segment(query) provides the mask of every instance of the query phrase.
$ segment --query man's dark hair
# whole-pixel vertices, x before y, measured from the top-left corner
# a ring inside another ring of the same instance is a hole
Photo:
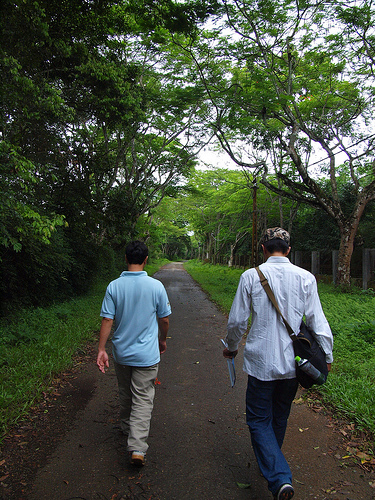
[[[125,251],[128,263],[131,264],[142,264],[148,255],[148,247],[142,242],[137,240],[130,242],[127,246]]]
[[[289,246],[285,241],[279,238],[274,238],[276,239],[269,240],[263,243],[264,246],[269,253],[272,254],[276,252],[281,252],[285,255],[288,252]]]

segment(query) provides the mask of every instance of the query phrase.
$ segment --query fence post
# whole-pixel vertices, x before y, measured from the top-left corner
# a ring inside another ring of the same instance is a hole
[[[371,249],[369,250],[370,256],[370,273],[369,280],[374,279],[375,260],[375,249]]]
[[[295,251],[294,254],[294,263],[295,265],[300,267],[301,265],[301,251]]]
[[[366,290],[368,289],[368,281],[370,280],[371,268],[371,264],[370,251],[368,248],[364,248],[362,254],[362,287],[365,291]]]
[[[320,274],[320,252],[318,251],[312,251],[311,256],[311,271],[314,276]]]
[[[332,253],[332,272],[333,282],[336,286],[337,278],[338,258],[338,250],[333,250]]]

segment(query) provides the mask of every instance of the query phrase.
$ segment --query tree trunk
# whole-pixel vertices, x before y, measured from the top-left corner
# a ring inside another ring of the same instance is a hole
[[[348,228],[343,231],[341,235],[339,251],[338,258],[337,281],[337,285],[341,287],[346,289],[350,288],[350,273],[351,259],[353,251],[353,247],[354,237],[356,233],[356,230],[351,230]]]
[[[230,258],[228,262],[228,267],[232,267],[234,263],[235,254],[239,245],[240,241],[249,233],[245,232],[244,233],[238,232],[235,239],[235,242],[230,245],[231,252],[230,254]]]
[[[359,223],[368,200],[364,197],[357,205],[355,210],[354,210],[350,219],[345,221],[337,221],[340,229],[340,244],[338,258],[337,281],[338,286],[344,289],[349,289],[351,284],[350,277],[350,270],[351,262],[354,246],[354,240],[358,229]]]
[[[228,263],[228,267],[232,267],[234,262],[234,256],[237,244],[231,244],[230,247],[230,257]]]
[[[206,260],[210,262],[211,262],[213,254],[213,239],[211,234],[207,234],[206,237]]]

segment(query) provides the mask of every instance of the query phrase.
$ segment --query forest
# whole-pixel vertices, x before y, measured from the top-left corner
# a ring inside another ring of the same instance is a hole
[[[142,0],[3,0],[0,7],[0,262],[0,315],[8,318],[15,310],[45,306],[87,293],[97,277],[122,265],[124,245],[134,237],[147,241],[153,258],[200,258],[210,261],[220,254],[230,263],[236,253],[254,254],[261,233],[266,226],[281,225],[291,232],[294,248],[304,250],[338,249],[338,286],[350,288],[352,252],[356,246],[375,247],[373,224],[375,190],[374,117],[375,10],[369,1],[227,0]]]

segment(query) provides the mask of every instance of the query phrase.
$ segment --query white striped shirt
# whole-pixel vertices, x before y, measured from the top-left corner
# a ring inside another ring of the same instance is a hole
[[[237,291],[229,315],[226,340],[230,351],[237,350],[239,344],[247,329],[250,313],[252,313],[251,326],[246,339],[243,368],[246,373],[263,381],[291,378],[295,377],[295,368],[294,353],[292,342],[282,319],[268,297],[261,283],[255,267],[244,272],[241,276]],[[309,272],[292,264],[287,257],[271,256],[260,268],[267,279],[279,305],[281,311],[294,331],[298,333],[300,324],[304,315],[307,324],[315,333],[318,342],[325,353],[327,364],[332,362],[333,337],[328,323],[326,319],[319,299],[315,277]]]

